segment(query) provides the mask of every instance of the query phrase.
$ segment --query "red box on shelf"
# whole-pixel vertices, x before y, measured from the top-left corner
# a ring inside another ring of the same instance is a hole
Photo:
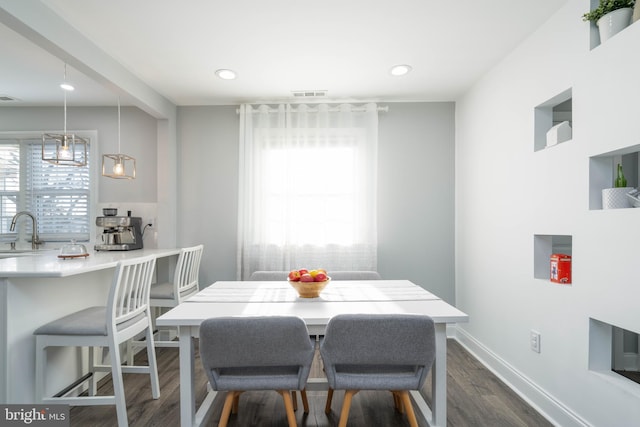
[[[550,258],[550,278],[551,282],[563,284],[572,284],[571,271],[571,256],[566,254],[552,254]]]

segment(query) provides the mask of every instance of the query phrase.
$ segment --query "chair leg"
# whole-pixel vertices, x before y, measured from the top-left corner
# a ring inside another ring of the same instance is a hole
[[[111,338],[109,345],[109,349],[111,360],[112,381],[113,383],[115,404],[116,408],[118,424],[119,427],[128,427],[128,422],[126,402],[125,398],[121,362],[120,354],[118,344]]]
[[[404,405],[409,423],[411,427],[418,427],[417,419],[416,418],[412,405],[409,393],[406,389],[402,391],[398,392]]]
[[[289,427],[297,427],[297,424],[293,408],[293,404],[291,398],[291,396],[288,390],[279,390],[277,391],[283,398]]]
[[[394,409],[400,413],[404,413],[403,403],[401,397],[400,392],[396,391],[391,391],[394,401]]]
[[[308,401],[306,393],[306,389],[304,389],[300,391],[300,392],[303,405],[304,413],[309,413],[309,408]],[[296,390],[292,390],[291,393],[292,402],[294,411],[297,411],[298,407],[297,402],[297,395]]]
[[[306,389],[302,389],[301,392],[301,398],[302,400],[304,413],[308,414],[309,412],[309,406],[306,391]]]
[[[88,368],[91,375],[89,379],[88,394],[90,396],[97,396],[97,380],[95,372],[95,347],[91,346],[88,349]]]
[[[227,426],[230,415],[234,401],[239,395],[239,393],[234,391],[229,391],[226,396],[218,427],[225,427]]]
[[[241,392],[235,392],[235,396],[233,400],[232,408],[231,413],[233,414],[237,414],[239,410],[239,399]]]
[[[328,391],[327,398],[325,406],[325,413],[328,414],[331,412],[331,406],[333,394],[333,389],[329,388]]]
[[[152,391],[152,397],[157,400],[160,396],[160,390],[156,357],[154,341],[153,335],[153,331],[151,327],[151,320],[149,317],[149,325],[146,331],[147,351],[149,371]]]
[[[45,366],[47,360],[46,347],[44,347],[40,341],[40,339],[37,335],[36,339],[35,368],[35,401],[39,403],[43,401],[44,396],[45,384],[45,375],[46,371]]]
[[[352,398],[359,390],[346,390],[343,404],[340,416],[339,423],[339,427],[346,427],[351,405]]]

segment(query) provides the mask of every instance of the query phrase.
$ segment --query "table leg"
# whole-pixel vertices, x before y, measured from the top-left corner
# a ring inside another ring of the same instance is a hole
[[[179,350],[180,372],[180,405],[181,427],[193,427],[195,419],[195,371],[194,362],[195,358],[192,331],[190,327],[179,327]]]
[[[447,366],[447,350],[446,327],[446,323],[435,323],[436,355],[432,371],[432,425],[439,426],[445,427],[447,423]]]

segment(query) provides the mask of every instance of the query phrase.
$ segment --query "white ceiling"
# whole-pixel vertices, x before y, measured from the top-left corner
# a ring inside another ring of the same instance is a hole
[[[251,102],[291,100],[293,90],[327,90],[329,100],[424,101],[454,101],[486,72],[560,8],[567,0],[321,0],[234,0],[225,2],[214,0],[41,0],[73,27],[128,70],[176,105],[219,105]],[[63,77],[63,62],[4,25],[0,25],[2,64],[0,68],[0,94],[18,98],[11,105],[59,105],[62,95],[57,85]],[[70,68],[67,76],[78,88],[69,97],[69,105],[114,105],[116,97],[113,92]],[[403,77],[392,77],[388,71],[394,64],[410,64],[414,71]],[[220,80],[213,73],[221,67],[237,71],[238,79],[231,81]]]

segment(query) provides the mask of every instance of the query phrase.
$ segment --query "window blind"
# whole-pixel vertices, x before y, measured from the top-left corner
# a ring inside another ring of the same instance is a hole
[[[10,141],[4,140],[0,141],[0,236],[5,240],[15,240],[17,231],[21,231],[29,241],[32,233],[32,224],[30,220],[21,220],[15,232],[9,232],[11,220],[16,213],[23,210],[31,212],[37,218],[39,238],[44,241],[90,240],[90,177],[89,158],[86,166],[55,165],[42,160],[42,143],[40,139],[33,138]]]
[[[41,141],[31,141],[27,144],[28,152],[26,167],[26,199],[25,208],[33,213],[38,220],[40,238],[45,241],[62,241],[71,239],[84,240],[89,240],[90,235],[89,212],[90,189],[89,158],[86,167],[80,167],[68,165],[56,165],[43,161],[41,157]]]
[[[20,188],[20,146],[18,141],[11,141],[4,144],[0,144],[0,235],[13,235],[14,239],[16,233],[10,233],[9,229],[12,218],[17,212],[17,206]]]

